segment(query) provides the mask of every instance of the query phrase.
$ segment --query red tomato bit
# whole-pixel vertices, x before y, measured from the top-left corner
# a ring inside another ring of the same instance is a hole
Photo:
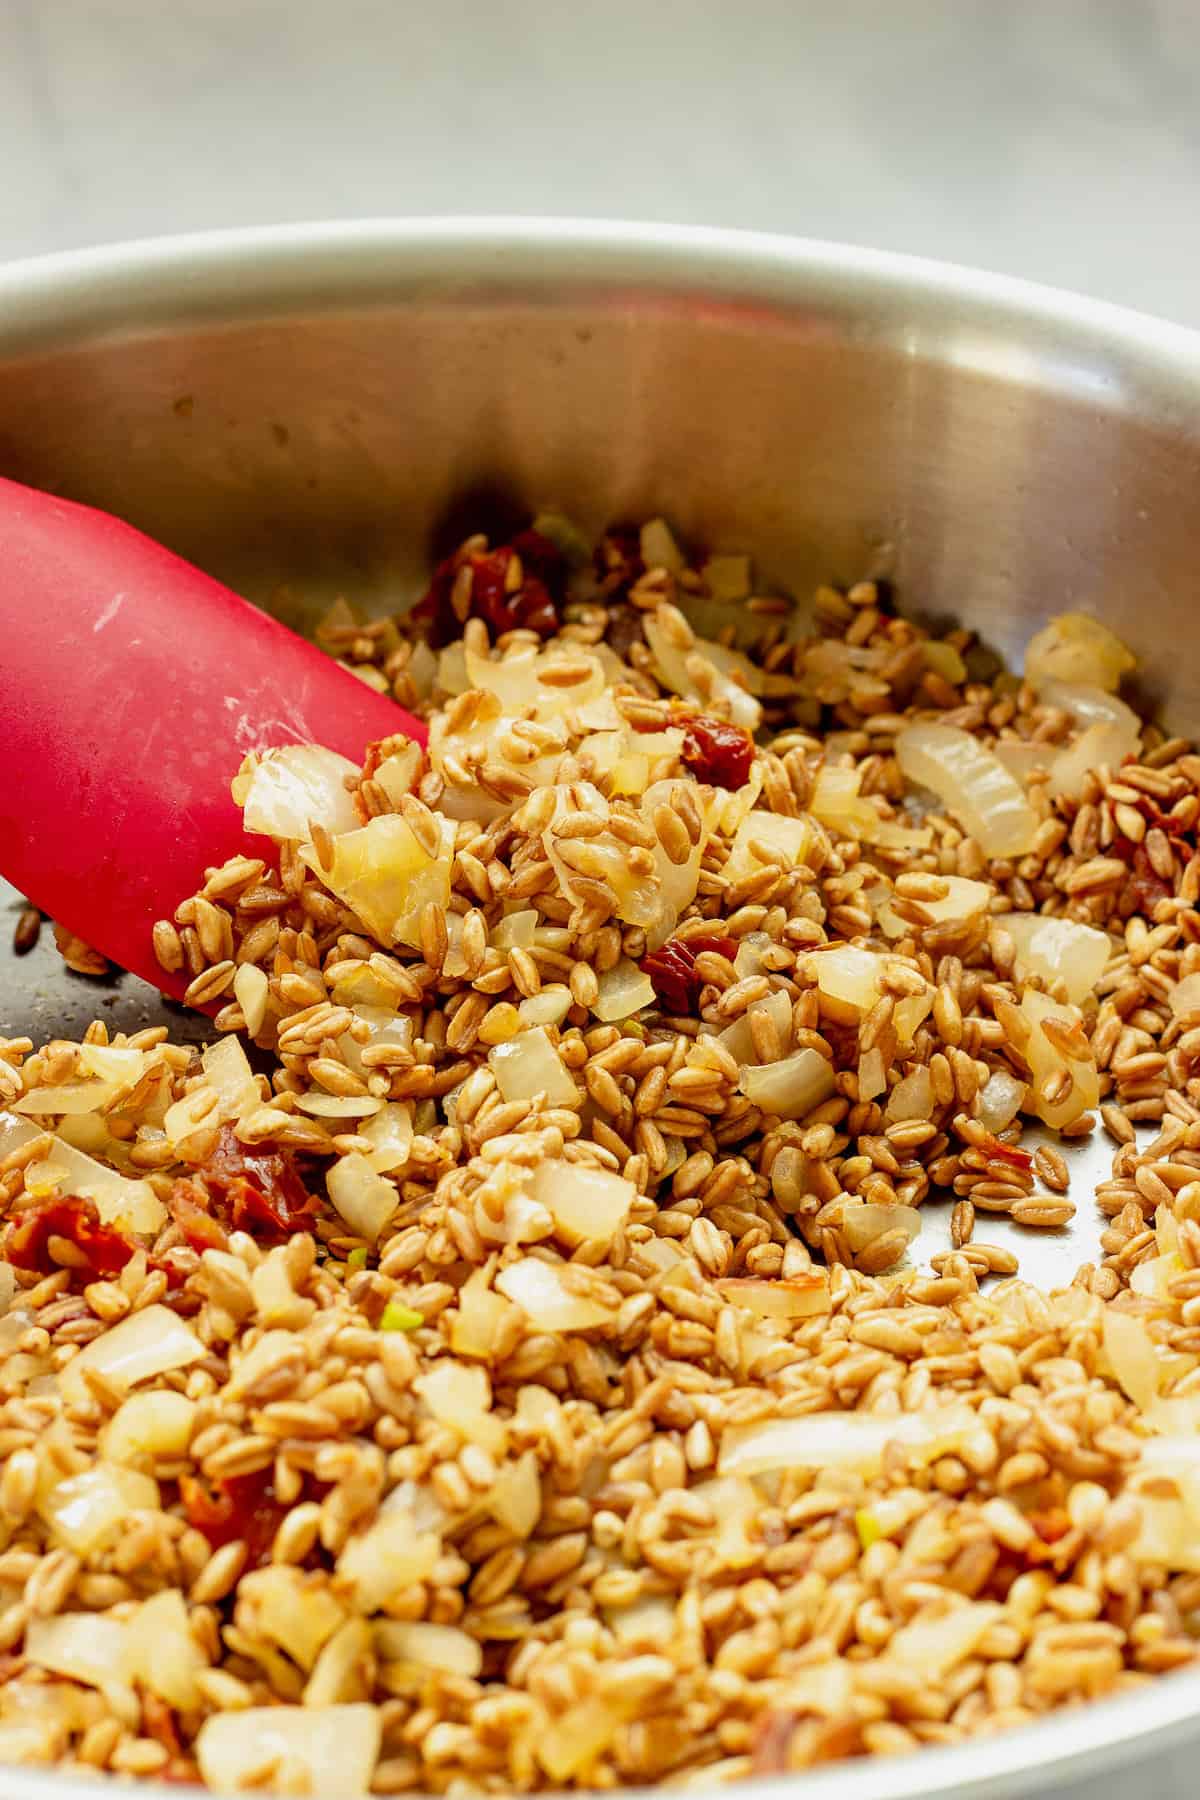
[[[135,1253],[136,1243],[116,1227],[102,1223],[93,1201],[76,1196],[52,1197],[20,1211],[13,1216],[4,1251],[5,1259],[16,1267],[48,1275],[63,1266],[51,1253],[50,1238],[58,1238],[79,1254],[79,1262],[73,1265],[87,1282],[117,1276]]]
[[[696,959],[701,952],[712,951],[732,960],[737,950],[737,942],[731,937],[715,936],[673,937],[658,949],[649,953],[642,959],[640,967],[650,980],[665,1011],[674,1016],[688,1016],[695,1010],[703,983],[696,971]]]
[[[680,758],[700,782],[731,790],[741,787],[748,780],[754,757],[754,743],[748,731],[725,720],[709,715],[692,715],[684,721],[684,742]]]
[[[438,648],[461,636],[465,618],[481,618],[495,636],[522,627],[545,637],[557,632],[566,588],[567,564],[560,550],[541,534],[529,529],[516,534],[510,545],[469,555],[464,561],[472,575],[468,608],[461,618],[456,611],[452,599],[464,560],[455,554],[437,566],[429,589],[413,615],[428,620],[430,644]],[[519,579],[512,585],[511,562],[519,558]]]

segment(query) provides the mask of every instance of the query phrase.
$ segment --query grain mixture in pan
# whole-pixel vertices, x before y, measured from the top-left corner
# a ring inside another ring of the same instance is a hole
[[[935,640],[889,613],[874,585],[818,593],[803,625],[732,556],[688,563],[661,521],[606,537],[593,556],[554,518],[500,548],[472,538],[442,567],[413,619],[363,624],[341,603],[321,630],[328,649],[432,722],[428,753],[399,738],[368,747],[361,769],[315,747],[269,753],[236,773],[235,793],[272,856],[214,867],[154,940],[223,1033],[201,1056],[150,1032],[0,1047],[0,1759],[312,1795],[696,1783],[956,1741],[1142,1682],[1194,1659],[1200,1622],[1200,755],[1140,722],[1115,692],[1132,659],[1101,626],[1068,614],[1030,645],[1023,680],[1003,673],[960,631]],[[992,1214],[1046,1230],[1080,1206],[1098,1211],[1096,1257],[1064,1292],[1037,1292],[987,1235]],[[1097,1129],[1112,1138],[1112,1179],[1074,1195],[1058,1143]],[[908,1256],[923,1205],[944,1215],[944,1254]]]

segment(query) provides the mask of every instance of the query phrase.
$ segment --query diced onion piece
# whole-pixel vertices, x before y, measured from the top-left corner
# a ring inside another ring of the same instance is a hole
[[[714,1514],[716,1525],[714,1551],[723,1568],[736,1570],[748,1567],[760,1559],[762,1552],[762,1541],[750,1533],[761,1509],[760,1496],[744,1474],[723,1473],[691,1488],[692,1495],[706,1504]]]
[[[1130,1400],[1143,1411],[1148,1411],[1158,1398],[1159,1367],[1155,1350],[1143,1320],[1133,1314],[1105,1306],[1102,1313],[1102,1339],[1105,1356],[1117,1381]]]
[[[482,1669],[482,1647],[476,1639],[457,1627],[424,1621],[385,1620],[378,1621],[375,1627],[375,1643],[380,1656],[384,1661],[411,1663],[420,1667],[472,1679],[478,1677]]]
[[[205,1084],[216,1092],[218,1099],[217,1112],[208,1116],[207,1123],[238,1119],[244,1111],[261,1103],[258,1085],[241,1044],[235,1035],[224,1035],[204,1049],[201,1058]]]
[[[703,578],[711,596],[716,601],[730,603],[748,597],[752,590],[751,564],[749,556],[738,554],[717,554],[708,557],[703,566]]]
[[[992,891],[986,883],[959,876],[941,876],[949,892],[940,900],[921,900],[918,904],[924,920],[934,926],[965,923],[984,914],[988,909]],[[889,938],[900,938],[920,931],[921,927],[906,920],[893,909],[892,897],[886,888],[881,885],[871,891],[871,897],[881,929]]]
[[[764,1015],[770,1019],[782,1050],[787,1051],[792,1044],[792,1000],[785,989],[779,988],[751,1004],[746,1012],[718,1034],[718,1043],[733,1056],[740,1066],[759,1064],[760,1057],[754,1041],[751,1019],[754,1015]]]
[[[366,1159],[376,1174],[390,1174],[405,1166],[409,1160],[414,1132],[411,1107],[405,1103],[388,1101],[375,1116],[360,1123],[356,1134],[370,1142],[374,1148],[366,1154]]]
[[[657,1001],[652,982],[630,958],[622,956],[615,965],[598,976],[598,996],[591,1008],[594,1017],[605,1023],[629,1018],[645,1007],[656,1005]]]
[[[1140,747],[1140,731],[1134,737],[1123,727],[1118,725],[1096,724],[1083,730],[1072,745],[1056,753],[1051,764],[1047,791],[1051,797],[1069,796],[1077,797],[1082,793],[1086,777],[1102,766],[1115,772],[1128,757],[1137,755]]]
[[[180,1710],[190,1710],[200,1703],[195,1676],[207,1666],[189,1629],[188,1612],[182,1593],[177,1589],[165,1589],[143,1602],[129,1625],[127,1669],[130,1675],[168,1704]]]
[[[805,1047],[777,1063],[742,1068],[739,1084],[749,1100],[765,1112],[787,1119],[800,1119],[835,1092],[835,1078],[832,1064],[817,1051]]]
[[[14,1112],[42,1117],[83,1115],[95,1112],[112,1100],[118,1092],[117,1084],[111,1081],[94,1079],[37,1087],[28,1091],[12,1103]]]
[[[492,1360],[506,1324],[513,1314],[512,1303],[491,1289],[489,1267],[482,1266],[475,1269],[459,1290],[457,1311],[453,1318],[450,1331],[450,1346],[455,1355],[476,1357],[484,1361]]]
[[[436,1362],[430,1370],[413,1382],[413,1387],[437,1421],[454,1429],[465,1439],[475,1443],[495,1456],[502,1455],[507,1445],[507,1433],[504,1422],[491,1413],[492,1399],[491,1382],[486,1370],[477,1363],[468,1365],[447,1359]]]
[[[854,1022],[872,1009],[879,1000],[885,961],[878,953],[846,944],[836,944],[809,957],[807,968],[810,975],[815,975],[819,993],[824,1001],[834,1003],[835,1009],[843,1009],[846,1015],[841,1022]]]
[[[349,1539],[337,1560],[337,1574],[347,1583],[353,1603],[359,1612],[370,1615],[389,1603],[396,1594],[429,1576],[441,1552],[439,1537],[432,1532],[419,1530],[409,1509],[398,1507],[381,1513],[366,1531]]]
[[[564,1784],[584,1772],[609,1748],[616,1734],[626,1722],[632,1710],[631,1704],[617,1697],[593,1694],[574,1702],[556,1717],[548,1717],[531,1737],[531,1749],[554,1783]]]
[[[101,1450],[106,1460],[124,1465],[135,1464],[158,1457],[169,1459],[185,1454],[190,1442],[196,1414],[196,1403],[183,1394],[169,1389],[154,1389],[133,1394],[119,1406],[102,1433]]]
[[[1197,1531],[1197,1508],[1185,1499],[1138,1492],[1136,1497],[1140,1520],[1137,1535],[1127,1547],[1127,1552],[1138,1564],[1149,1564],[1175,1572],[1200,1573],[1200,1536]]]
[[[1003,1608],[997,1603],[962,1600],[931,1618],[920,1615],[897,1631],[887,1645],[885,1657],[922,1682],[937,1685],[955,1667],[973,1653],[992,1626],[1003,1617]]]
[[[356,984],[338,982],[334,996],[338,1004],[354,1007],[356,1024],[368,1026],[368,1035],[360,1045],[350,1031],[343,1033],[338,1042],[344,1060],[352,1072],[361,1076],[368,1072],[362,1061],[362,1053],[365,1048],[394,1045],[402,1049],[411,1049],[414,1035],[413,1021],[411,1016],[399,1014],[391,1007],[367,1002],[363,993],[347,993],[344,989]],[[378,992],[375,977],[368,972],[367,976],[373,991]]]
[[[1086,1056],[1068,1057],[1051,1043],[1043,1028],[1043,1021],[1051,1018],[1059,1020],[1065,1028],[1082,1023],[1078,1010],[1069,1004],[1054,1001],[1047,995],[1028,987],[1022,996],[1021,1007],[1030,1027],[1027,1043],[1017,1046],[1029,1064],[1033,1077],[1028,1099],[1032,1109],[1051,1127],[1057,1129],[1072,1123],[1099,1103],[1099,1081],[1093,1053],[1089,1044]],[[1050,1102],[1045,1099],[1045,1085],[1065,1069],[1072,1077],[1070,1089],[1062,1099]]]
[[[761,871],[766,865],[750,847],[756,842],[762,845],[785,870],[790,870],[806,862],[816,840],[812,822],[807,816],[796,818],[751,810],[737,830],[724,871],[729,881],[736,882]]]
[[[951,1452],[980,1427],[973,1413],[964,1406],[953,1404],[906,1414],[884,1415],[870,1413],[829,1411],[728,1427],[723,1432],[718,1466],[722,1473],[756,1474],[786,1468],[853,1469],[872,1476],[879,1469],[885,1447],[893,1442],[906,1448],[924,1463]]]
[[[726,1300],[760,1317],[786,1321],[810,1317],[830,1310],[831,1305],[828,1270],[815,1268],[803,1274],[780,1279],[733,1277],[718,1280],[717,1287]]]
[[[144,1474],[106,1462],[97,1462],[81,1473],[52,1484],[38,1499],[38,1512],[57,1541],[84,1558],[126,1529],[131,1510],[157,1511],[161,1502],[157,1482]]]
[[[302,1696],[302,1704],[309,1708],[356,1702],[368,1698],[367,1674],[374,1642],[370,1624],[360,1617],[346,1620],[325,1643],[318,1654]]]
[[[307,1672],[313,1669],[320,1651],[345,1621],[345,1610],[318,1575],[307,1575],[291,1565],[270,1565],[245,1577],[239,1585],[239,1602],[253,1608],[256,1634],[279,1646],[292,1661]]]
[[[904,1204],[888,1205],[872,1202],[864,1202],[857,1205],[847,1205],[842,1215],[841,1228],[852,1252],[856,1254],[866,1248],[880,1237],[895,1231],[902,1231],[908,1244],[912,1243],[919,1234],[921,1227],[920,1213],[915,1209]]]
[[[269,982],[265,971],[252,963],[244,963],[238,967],[234,975],[233,988],[235,998],[242,1011],[247,1033],[252,1039],[260,1032],[265,1021],[269,991]]]
[[[397,814],[384,814],[334,839],[332,866],[325,871],[313,846],[301,845],[301,856],[318,878],[360,918],[370,933],[385,947],[400,941],[420,949],[420,919],[427,904],[444,910],[448,904],[456,828],[448,818],[440,821],[441,842],[432,855],[426,852],[405,819]]]
[[[394,1183],[377,1173],[366,1156],[358,1151],[338,1159],[329,1170],[326,1183],[329,1198],[341,1217],[356,1234],[374,1243],[398,1204],[399,1196]]]
[[[246,831],[278,839],[307,840],[310,819],[334,836],[356,829],[360,822],[351,793],[345,787],[346,778],[358,779],[359,768],[340,754],[321,746],[294,744],[263,751],[247,780],[240,778],[234,799],[240,798]]]
[[[634,1184],[613,1173],[584,1164],[561,1161],[543,1161],[535,1171],[531,1187],[532,1198],[550,1212],[558,1238],[573,1248],[582,1243],[610,1244],[627,1219],[636,1195]]]
[[[491,931],[490,940],[493,946],[506,951],[515,947],[529,948],[534,942],[534,934],[538,921],[538,913],[532,909],[523,909],[502,917]]]
[[[128,1647],[128,1625],[109,1616],[92,1612],[68,1612],[49,1617],[33,1617],[26,1627],[23,1650],[28,1662],[48,1671],[102,1690],[123,1677]]]
[[[540,1517],[542,1508],[541,1484],[537,1453],[531,1449],[515,1460],[502,1464],[488,1497],[488,1504],[496,1522],[522,1541],[531,1535]]]
[[[708,672],[700,670],[713,698],[720,698],[725,704],[734,723],[753,733],[761,722],[762,709],[752,690],[762,684],[761,672],[743,656],[716,643],[696,637],[686,650],[673,643],[669,633],[652,614],[644,615],[643,628],[661,681],[668,690],[678,696],[703,703],[710,697],[702,689],[693,672],[697,667],[696,658],[708,664]]]
[[[1012,1121],[1023,1108],[1027,1093],[1027,1085],[1005,1070],[993,1070],[977,1098],[977,1116],[986,1129],[994,1133],[1000,1131]]]
[[[608,1627],[623,1646],[643,1645],[656,1648],[667,1644],[675,1634],[675,1605],[664,1596],[650,1595],[625,1606],[612,1605],[603,1609]]]
[[[62,1397],[73,1405],[88,1400],[90,1392],[82,1376],[88,1367],[122,1385],[132,1386],[170,1370],[188,1366],[207,1355],[206,1347],[190,1326],[166,1305],[153,1304],[131,1313],[87,1344],[61,1372]]]
[[[685,566],[684,557],[666,521],[661,518],[655,518],[644,523],[640,528],[639,537],[640,554],[647,570],[664,569],[672,574],[680,574]]]
[[[934,1101],[931,1075],[927,1065],[920,1065],[897,1083],[889,1095],[885,1109],[885,1119],[888,1124],[914,1119],[929,1119],[933,1111]]]
[[[495,1279],[495,1287],[521,1308],[538,1330],[549,1332],[583,1330],[611,1323],[614,1315],[609,1307],[575,1290],[566,1280],[563,1265],[547,1263],[536,1257],[525,1257],[500,1272]]]
[[[489,1063],[496,1078],[498,1088],[505,1101],[531,1101],[539,1093],[544,1094],[548,1106],[579,1105],[579,1091],[544,1027],[536,1027],[518,1034],[506,1043],[495,1046],[489,1054]]]
[[[735,971],[739,979],[743,980],[761,973],[764,954],[773,947],[773,941],[767,932],[758,931],[749,933],[739,940],[734,962]]]
[[[1027,853],[1037,832],[1038,820],[1019,784],[985,745],[962,729],[937,723],[918,723],[905,728],[896,738],[895,751],[901,771],[909,783],[930,789],[960,818],[988,857],[1019,857]]]
[[[1193,1013],[1200,1013],[1200,971],[1190,975],[1177,982],[1168,995],[1168,1004],[1173,1015],[1177,1018],[1185,1017]]]
[[[529,1027],[544,1025],[561,1025],[573,1003],[570,990],[563,984],[552,984],[541,989],[537,994],[524,998],[518,1006],[518,1014],[523,1024]]]
[[[1107,627],[1089,615],[1078,612],[1068,612],[1056,616],[1029,641],[1024,658],[1024,678],[1040,693],[1047,681],[1088,684],[1115,693],[1123,676],[1136,666],[1136,659],[1122,641]]]
[[[872,841],[874,831],[881,823],[880,815],[869,801],[860,796],[861,771],[857,768],[826,765],[820,769],[814,784],[810,805],[811,813],[831,830],[851,840]]]
[[[371,1703],[324,1706],[269,1706],[214,1713],[205,1719],[195,1739],[195,1755],[206,1786],[222,1794],[263,1786],[265,1772],[277,1765],[304,1772],[308,1792],[325,1800],[356,1800],[368,1794],[379,1753],[382,1727],[380,1709]]]
[[[967,680],[967,668],[957,647],[944,641],[931,639],[922,642],[920,646],[926,666],[934,671],[952,685],[960,685]]]
[[[382,788],[394,810],[401,811],[403,799],[414,793],[421,777],[423,757],[420,745],[409,741],[382,760],[376,769],[372,779]]]
[[[1016,948],[1016,975],[1023,982],[1036,975],[1049,983],[1059,979],[1065,983],[1068,1000],[1079,1006],[1093,992],[1109,961],[1112,945],[1106,932],[1070,919],[1031,913],[1011,913],[1000,916],[997,923],[1012,939]]]

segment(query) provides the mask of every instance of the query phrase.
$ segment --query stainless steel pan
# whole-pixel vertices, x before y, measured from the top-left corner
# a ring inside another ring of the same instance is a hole
[[[1181,729],[1200,728],[1200,337],[1102,304],[944,266],[831,246],[710,231],[525,221],[421,221],[242,232],[59,257],[0,271],[0,472],[118,511],[260,601],[301,620],[338,591],[373,606],[414,598],[432,550],[474,524],[553,502],[587,525],[663,511],[693,541],[755,550],[761,572],[803,593],[819,581],[888,576],[908,610],[960,617],[1009,654],[1055,609],[1093,606],[1142,653],[1146,696]],[[802,1778],[807,1800],[1149,1795],[1161,1800],[1192,1791],[1200,1741],[1200,1677],[1180,1674],[1116,1703],[1064,1714],[1037,1728],[913,1758],[847,1765]],[[0,941],[0,1033],[74,1034],[96,1013],[121,1027],[168,1015],[140,983],[103,984],[61,972],[46,935],[37,952],[17,962]],[[1075,1238],[1024,1249],[1023,1267],[1043,1279],[1070,1276],[1096,1229],[1084,1205]],[[93,1789],[53,1776],[3,1772],[10,1800],[80,1800]],[[18,829],[20,770],[4,768],[0,831]],[[198,1023],[169,1008],[175,1033],[199,1035]],[[106,728],[102,693],[84,730]]]

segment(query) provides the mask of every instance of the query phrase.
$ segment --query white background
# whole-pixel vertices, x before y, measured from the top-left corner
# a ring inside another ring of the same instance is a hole
[[[754,226],[924,252],[1071,286],[1200,325],[1200,0],[671,0],[0,0],[0,258],[202,226],[393,213],[482,212],[568,213]]]

